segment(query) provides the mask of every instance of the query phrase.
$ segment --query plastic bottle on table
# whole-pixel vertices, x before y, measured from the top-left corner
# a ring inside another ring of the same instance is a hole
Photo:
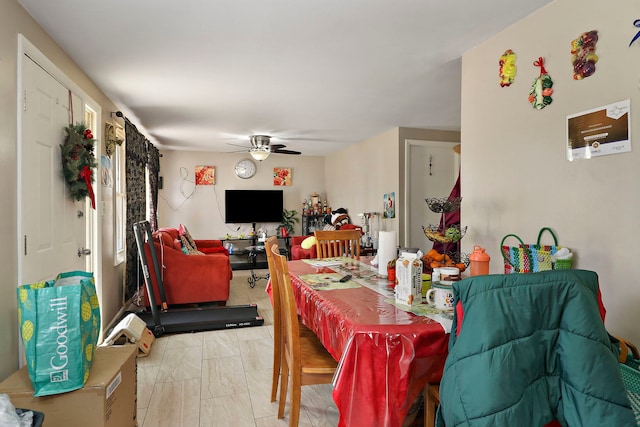
[[[485,249],[475,244],[473,252],[469,255],[470,265],[470,276],[486,275],[490,274],[489,273],[490,256],[485,252]]]
[[[439,268],[433,268],[431,276],[431,282],[434,283],[438,282],[440,281],[441,273],[441,269]]]

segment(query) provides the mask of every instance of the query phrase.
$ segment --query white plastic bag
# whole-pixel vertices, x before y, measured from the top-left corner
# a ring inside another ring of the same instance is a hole
[[[0,394],[0,426],[5,427],[31,427],[33,423],[33,411],[24,411],[19,415],[9,398],[6,394]]]
[[[0,426],[7,427],[20,427],[20,421],[19,417],[16,412],[15,408],[10,401],[7,395],[4,394],[0,394]]]

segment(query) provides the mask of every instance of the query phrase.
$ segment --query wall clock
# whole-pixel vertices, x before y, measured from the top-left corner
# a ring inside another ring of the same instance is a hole
[[[234,170],[237,176],[243,179],[248,179],[254,176],[256,172],[256,166],[254,162],[249,159],[242,159],[236,163]]]

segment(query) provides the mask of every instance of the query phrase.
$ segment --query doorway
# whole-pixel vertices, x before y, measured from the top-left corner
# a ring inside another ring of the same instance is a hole
[[[460,169],[460,156],[453,148],[460,143],[456,142],[413,140],[405,140],[405,198],[405,210],[406,214],[404,225],[405,247],[421,249],[425,252],[432,247],[432,242],[428,240],[423,231],[422,226],[435,225],[439,224],[441,214],[430,211],[425,200],[429,198],[444,198],[448,197],[456,182]]]
[[[19,34],[19,48],[20,58],[18,74],[19,105],[18,124],[18,218],[17,222],[18,284],[32,283],[55,278],[58,273],[73,270],[95,271],[95,254],[97,233],[95,212],[86,201],[73,201],[69,195],[62,174],[60,146],[63,142],[66,128],[72,119],[78,122],[83,121],[85,105],[89,105],[99,114],[100,108],[77,87],[23,36]],[[96,284],[100,296],[99,279],[96,273]],[[98,139],[99,129],[94,130]]]

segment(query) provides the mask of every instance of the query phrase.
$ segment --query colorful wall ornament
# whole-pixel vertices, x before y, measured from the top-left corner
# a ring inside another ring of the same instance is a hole
[[[595,54],[596,44],[598,40],[598,33],[596,29],[591,31],[585,32],[571,42],[571,49],[573,69],[573,78],[576,80],[581,80],[594,74],[596,70],[595,64],[598,60],[598,56]]]
[[[539,57],[538,60],[533,63],[533,65],[540,68],[540,75],[534,79],[528,98],[529,101],[535,109],[541,109],[549,105],[552,101],[551,95],[553,94],[553,82],[551,78],[544,67],[544,61],[542,57]]]
[[[502,87],[508,87],[514,82],[517,71],[516,62],[516,55],[511,49],[507,49],[504,53],[500,58],[499,62],[500,68],[499,67],[500,85]]]

